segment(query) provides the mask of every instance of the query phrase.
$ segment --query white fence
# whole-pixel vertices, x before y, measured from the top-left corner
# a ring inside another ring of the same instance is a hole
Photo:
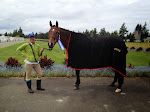
[[[14,37],[4,36],[0,36],[0,43],[4,42],[8,42],[19,41],[24,41],[24,37]]]

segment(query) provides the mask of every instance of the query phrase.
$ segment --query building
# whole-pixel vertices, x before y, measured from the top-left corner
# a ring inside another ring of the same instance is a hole
[[[135,42],[141,42],[141,32],[140,31],[136,31],[134,32]]]

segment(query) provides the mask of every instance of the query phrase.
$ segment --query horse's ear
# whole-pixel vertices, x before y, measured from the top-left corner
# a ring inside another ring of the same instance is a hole
[[[56,21],[56,27],[58,27],[58,21]]]
[[[50,20],[50,25],[52,28],[52,22]]]

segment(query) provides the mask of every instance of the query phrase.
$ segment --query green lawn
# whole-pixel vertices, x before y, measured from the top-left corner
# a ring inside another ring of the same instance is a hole
[[[4,62],[10,57],[12,57],[20,60],[18,61],[21,62],[23,65],[24,63],[24,57],[22,57],[16,54],[18,53],[16,51],[17,47],[18,47],[24,43],[20,43],[18,44],[12,45],[4,48],[0,48],[0,62]],[[64,60],[66,56],[64,53],[65,52],[60,49],[58,44],[57,43],[52,51],[44,50],[43,55],[43,56],[47,55],[47,58],[50,58],[55,61],[55,64],[63,64]],[[46,42],[37,42],[41,47],[48,48],[48,46]]]
[[[127,67],[131,62],[132,65],[137,66],[147,66],[150,62],[150,53],[140,52],[133,51],[129,51],[126,58],[128,60],[126,61]]]
[[[133,51],[129,51],[128,55],[127,56],[127,65],[131,64],[130,63],[135,66],[147,66],[149,64],[150,60],[150,53],[146,53]],[[12,57],[20,60],[18,61],[22,63],[23,65],[24,63],[24,58],[20,56],[17,55],[16,51],[17,47],[23,44],[24,43],[20,43],[18,44],[17,44],[3,48],[0,48],[0,62],[4,62],[10,57]],[[65,57],[66,59],[66,54],[63,53],[65,52],[61,50],[58,44],[57,43],[52,51],[45,50],[43,53],[43,56],[47,55],[48,58],[50,58],[56,62],[53,64],[63,64]],[[36,42],[42,47],[48,48],[47,42]],[[147,46],[147,44],[143,44],[143,46]],[[134,45],[138,46],[135,44],[134,44]]]
[[[142,47],[144,49],[150,48],[150,43],[145,43],[133,42],[126,42],[126,46],[129,48],[134,47],[137,49],[137,48]]]

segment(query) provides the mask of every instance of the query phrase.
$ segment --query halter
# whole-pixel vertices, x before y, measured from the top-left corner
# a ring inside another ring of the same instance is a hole
[[[55,41],[56,42],[57,42],[60,34],[58,30],[56,33],[57,35],[58,33],[58,37],[56,38],[52,36],[49,37],[52,37]]]
[[[59,39],[52,36],[49,37],[52,37],[55,41],[55,42]]]

